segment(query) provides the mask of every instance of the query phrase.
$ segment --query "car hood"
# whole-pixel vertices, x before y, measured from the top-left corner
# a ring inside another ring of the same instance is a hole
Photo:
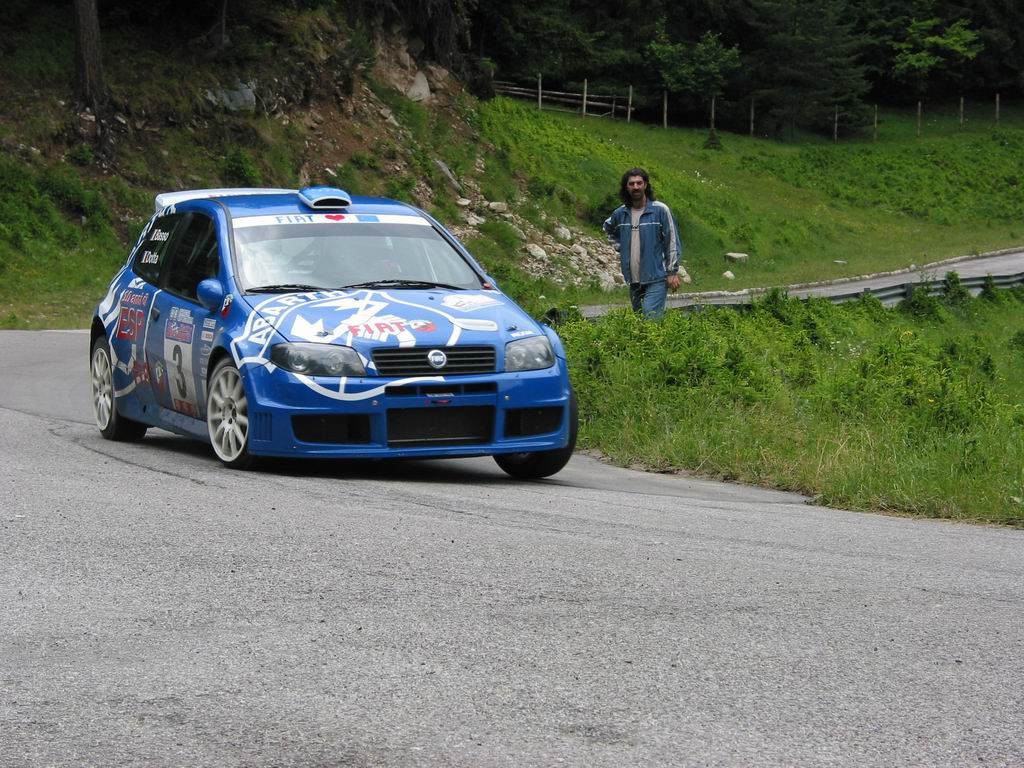
[[[366,357],[377,347],[443,347],[457,344],[499,346],[510,340],[543,333],[539,325],[507,297],[497,291],[393,290],[322,291],[247,297],[257,313],[287,341],[343,344],[353,347]]]

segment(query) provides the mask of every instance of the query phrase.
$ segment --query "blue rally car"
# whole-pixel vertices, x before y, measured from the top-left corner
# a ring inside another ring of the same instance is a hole
[[[391,200],[352,197],[338,188],[312,187],[303,189],[225,189],[166,193],[156,197],[156,212],[98,306],[92,321],[90,355],[94,414],[103,437],[114,440],[140,440],[150,426],[210,441],[217,456],[230,468],[249,468],[259,457],[410,458],[492,455],[505,473],[532,479],[558,473],[571,457],[577,435],[577,410],[561,341],[550,327],[538,324],[501,291],[451,233],[424,212]]]

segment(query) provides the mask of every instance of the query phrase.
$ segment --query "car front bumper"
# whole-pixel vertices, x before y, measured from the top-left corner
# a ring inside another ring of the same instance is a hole
[[[569,405],[571,389],[564,362],[558,359],[553,367],[538,371],[450,377],[411,377],[406,379],[301,377],[272,366],[248,366],[244,376],[249,402],[250,451],[255,455],[333,458],[402,458],[461,457],[564,449],[569,437]]]

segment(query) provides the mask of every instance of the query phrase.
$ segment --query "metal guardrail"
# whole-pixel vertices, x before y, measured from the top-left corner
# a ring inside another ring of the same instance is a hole
[[[832,282],[794,286],[779,286],[789,297],[805,299],[813,297],[826,299],[836,304],[857,300],[871,294],[889,308],[909,298],[915,289],[924,288],[930,296],[940,296],[946,293],[945,274],[957,271],[956,266],[980,258],[1020,254],[1024,259],[1024,252],[1019,247],[981,254],[977,257],[952,259],[923,266],[915,269],[864,277],[843,279]],[[771,292],[775,288],[755,288],[732,292],[722,291],[670,295],[666,302],[666,309],[692,311],[707,306],[740,306],[749,304]],[[1000,274],[960,277],[961,285],[974,296],[978,295],[989,276],[998,289],[1007,289],[1024,283],[1024,271],[1007,272]],[[623,304],[583,306],[579,308],[582,315],[589,319],[597,318],[614,309],[622,308]],[[863,286],[865,282],[878,279],[890,280],[887,284],[878,286]]]
[[[888,307],[894,306],[909,298],[915,289],[924,288],[929,296],[943,296],[946,292],[945,278],[934,280],[926,280],[876,288],[871,288],[831,295],[824,297],[836,304],[859,299],[865,295],[872,295]],[[1004,289],[1024,282],[1024,272],[1011,275],[991,275],[992,281],[997,288]],[[981,291],[988,277],[961,277],[961,285],[976,297]],[[797,291],[789,294],[801,298],[807,298],[815,294],[803,296]]]

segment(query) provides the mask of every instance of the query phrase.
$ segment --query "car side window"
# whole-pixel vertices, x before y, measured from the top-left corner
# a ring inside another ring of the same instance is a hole
[[[132,265],[132,269],[136,274],[152,284],[158,284],[171,236],[183,217],[179,215],[174,214],[157,218],[148,232],[145,239],[137,249]]]
[[[197,300],[197,286],[202,280],[217,276],[219,271],[219,255],[215,225],[212,219],[202,214],[192,213],[183,231],[175,240],[172,252],[170,256],[166,288],[170,292],[193,301]]]

